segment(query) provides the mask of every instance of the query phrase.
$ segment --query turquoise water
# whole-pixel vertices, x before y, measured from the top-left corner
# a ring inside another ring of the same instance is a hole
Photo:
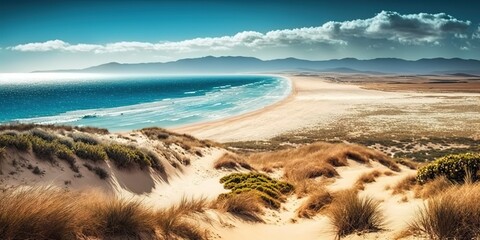
[[[286,79],[274,76],[252,75],[204,76],[117,76],[78,74],[0,74],[0,123],[15,122],[49,124],[58,124],[101,127],[114,131],[123,131],[152,126],[165,127],[176,127],[189,124],[215,120],[237,115],[262,108],[286,97],[291,90],[290,82]]]

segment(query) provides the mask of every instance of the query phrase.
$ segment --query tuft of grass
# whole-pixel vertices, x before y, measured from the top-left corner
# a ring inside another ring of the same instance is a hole
[[[318,189],[314,192],[310,194],[306,201],[297,209],[297,216],[303,218],[310,218],[321,212],[323,210],[332,202],[333,198],[333,197],[325,188],[321,188],[319,189]]]
[[[357,180],[355,184],[355,188],[360,190],[364,190],[365,186],[364,186],[365,184],[375,182],[377,177],[381,176],[382,174],[380,171],[376,170],[372,171],[371,172],[362,174]]]
[[[441,193],[455,184],[444,176],[440,176],[436,178],[416,187],[414,190],[415,197],[419,197],[423,199],[426,199],[432,197]]]
[[[415,175],[409,175],[411,176],[406,176],[406,177],[402,179],[392,187],[392,194],[396,195],[397,194],[402,194],[406,192],[407,191],[413,190],[414,186],[417,184],[416,177]]]
[[[224,155],[215,161],[214,166],[215,169],[235,169],[243,168],[249,170],[253,170],[253,167],[252,167],[243,159],[239,156],[235,154],[229,153],[225,153]]]
[[[160,210],[156,213],[156,221],[160,228],[164,239],[196,239],[200,240],[207,239],[207,235],[205,231],[189,219],[200,213],[204,212],[207,206],[207,202],[205,198],[195,199],[188,200],[185,196],[180,202],[166,209]]]
[[[247,221],[259,222],[263,222],[261,216],[263,213],[262,205],[262,201],[256,193],[252,192],[243,192],[243,193],[231,195],[224,195],[223,197],[219,197],[213,204],[213,208],[217,209],[221,211],[230,213],[237,217]]]
[[[332,203],[330,206],[328,215],[335,229],[338,238],[357,232],[359,233],[366,232],[371,232],[380,230],[384,225],[384,218],[379,207],[379,203],[371,198],[366,197],[360,198],[357,194],[355,190],[346,190],[336,194]]]
[[[64,191],[59,188],[47,187],[20,187],[11,188],[0,191],[0,236],[4,239],[202,239],[206,239],[206,232],[192,221],[193,215],[202,213],[206,205],[205,199],[193,200],[189,201],[185,200],[178,204],[166,209],[154,210],[144,206],[142,202],[115,198],[104,195],[99,192],[86,192]]]
[[[456,185],[433,197],[418,211],[413,221],[410,225],[409,230],[414,233],[425,235],[430,239],[478,239],[480,236],[480,185],[476,183],[474,184]]]
[[[94,145],[88,144],[81,142],[76,142],[74,145],[74,150],[76,155],[81,158],[93,161],[94,162],[102,161],[106,160],[107,156],[107,155],[103,146],[101,145]]]
[[[110,199],[108,200],[102,200],[99,204],[95,204],[92,208],[92,220],[95,224],[95,228],[96,234],[105,237],[113,238],[118,237],[129,237],[138,238],[143,235],[150,236],[154,236],[156,227],[155,216],[151,209],[144,207],[140,201],[128,201],[120,199]]]
[[[225,176],[220,179],[220,183],[224,184],[224,188],[232,191],[226,194],[220,195],[219,198],[226,197],[229,195],[234,195],[243,193],[248,192],[252,192],[258,196],[263,202],[265,206],[275,209],[277,209],[280,207],[281,203],[285,199],[285,195],[291,193],[294,189],[293,185],[286,182],[279,181],[271,178],[263,174],[250,172],[251,173],[235,173]]]
[[[104,134],[108,134],[109,133],[107,129],[98,128],[92,127],[87,127],[69,126],[63,125],[43,124],[4,124],[0,125],[0,131],[10,130],[21,131],[28,131],[33,129],[38,128],[53,130],[57,130],[70,131],[77,130],[81,132],[92,133]]]
[[[81,232],[84,223],[83,218],[84,216],[78,207],[72,199],[76,195],[66,193],[60,190],[49,187],[24,187],[26,188],[10,189],[0,192],[0,236],[4,239],[75,239],[77,233]]]

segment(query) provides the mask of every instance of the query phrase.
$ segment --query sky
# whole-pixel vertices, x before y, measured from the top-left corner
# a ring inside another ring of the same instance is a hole
[[[290,1],[214,0],[208,1],[98,0],[59,1],[55,0],[0,0],[0,72],[28,72],[36,70],[67,69],[78,69],[110,62],[130,63],[175,61],[179,59],[209,56],[250,56],[266,60],[291,57],[313,60],[336,59],[350,57],[365,59],[384,57],[409,59],[432,58],[440,57],[451,58],[480,59],[480,4],[478,0],[433,1],[423,0],[388,1],[382,0]]]

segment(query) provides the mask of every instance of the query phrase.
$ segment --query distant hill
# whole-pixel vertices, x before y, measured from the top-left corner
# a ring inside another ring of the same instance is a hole
[[[267,72],[278,71],[306,71],[356,73],[370,73],[375,74],[384,73],[407,74],[424,74],[441,73],[452,74],[450,73],[476,75],[480,74],[480,60],[454,58],[450,59],[441,58],[421,59],[413,61],[394,58],[379,58],[367,60],[361,60],[353,58],[336,59],[332,60],[312,61],[292,58],[269,60],[262,60],[251,57],[236,57],[232,56],[220,57],[207,56],[207,57],[183,59],[176,61],[169,62],[124,64],[115,62],[104,64],[83,69],[63,70],[37,71],[38,72],[74,72],[97,73],[141,73],[164,74],[187,74],[230,73]]]

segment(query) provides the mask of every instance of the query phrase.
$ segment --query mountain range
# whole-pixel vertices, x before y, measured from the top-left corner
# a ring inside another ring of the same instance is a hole
[[[311,72],[338,72],[342,73],[395,74],[467,74],[480,75],[480,60],[453,58],[449,59],[443,58],[437,58],[413,60],[407,60],[395,58],[378,58],[366,60],[351,58],[315,61],[292,58],[269,60],[262,60],[252,57],[229,56],[219,57],[207,56],[207,57],[183,59],[169,62],[139,63],[122,63],[112,62],[100,65],[82,69],[54,70],[35,72],[72,72],[95,73],[128,73],[159,74],[199,74],[246,73],[277,72],[288,71]]]

